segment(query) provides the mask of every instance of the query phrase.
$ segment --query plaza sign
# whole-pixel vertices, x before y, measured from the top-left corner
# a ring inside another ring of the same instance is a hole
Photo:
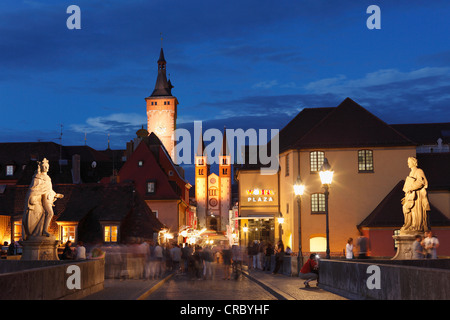
[[[274,191],[271,189],[248,189],[250,190],[246,190],[247,197],[247,201],[250,202],[273,202]]]

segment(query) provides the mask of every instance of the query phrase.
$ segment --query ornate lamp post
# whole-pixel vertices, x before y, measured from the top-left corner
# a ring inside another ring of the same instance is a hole
[[[327,158],[324,158],[324,161],[322,166],[320,169],[319,173],[323,188],[325,189],[325,202],[326,224],[326,258],[329,259],[330,257],[329,234],[329,217],[328,206],[329,188],[332,182],[334,172],[332,171],[331,167],[328,162]]]
[[[297,273],[299,274],[301,267],[303,263],[302,250],[302,242],[301,221],[301,197],[304,193],[305,187],[302,183],[302,182],[299,175],[294,185],[294,192],[296,199],[297,197],[298,211],[298,231],[299,243],[298,247],[297,268]]]

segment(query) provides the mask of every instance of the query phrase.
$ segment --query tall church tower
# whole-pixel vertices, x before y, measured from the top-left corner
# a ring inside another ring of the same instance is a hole
[[[171,91],[173,87],[169,79],[167,81],[166,70],[166,62],[164,56],[163,49],[161,48],[158,64],[158,73],[154,90],[150,96],[145,99],[147,104],[147,130],[149,133],[154,132],[159,138],[174,162],[174,149],[175,143],[173,135],[176,128],[177,111],[178,99],[172,95]]]
[[[201,134],[195,157],[195,193],[197,205],[197,209],[198,225],[200,229],[205,228],[220,231],[227,231],[227,226],[229,223],[229,209],[231,209],[231,162],[230,155],[226,138],[226,131],[224,130],[222,145],[218,158],[219,170],[219,174],[214,173],[210,173],[210,166],[207,162],[207,156],[205,153],[205,147]]]
[[[229,223],[229,209],[231,209],[231,182],[231,161],[230,154],[226,137],[226,128],[224,128],[223,137],[222,149],[219,155],[219,170],[220,192],[220,211],[221,217],[220,221],[221,225],[221,230],[227,230],[226,228]]]
[[[208,196],[207,192],[208,188],[208,184],[209,166],[207,162],[207,157],[204,151],[205,147],[202,135],[204,134],[200,133],[200,137],[197,149],[195,156],[195,197],[197,204],[197,211],[198,225],[199,229],[206,228],[206,222],[207,208]]]

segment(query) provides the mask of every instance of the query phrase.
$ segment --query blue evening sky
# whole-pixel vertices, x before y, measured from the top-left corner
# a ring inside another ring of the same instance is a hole
[[[134,138],[137,130],[146,125],[146,97],[150,95],[155,85],[162,32],[167,71],[174,86],[172,93],[179,99],[178,126],[190,128],[193,120],[203,120],[203,128],[281,128],[303,108],[336,106],[348,96],[387,123],[450,122],[450,1],[400,0],[391,1],[255,0],[190,0],[125,0],[41,1],[2,0],[0,11],[0,142],[25,141],[57,141],[63,124],[63,145],[83,145],[86,134],[88,146],[105,150],[109,133],[112,148],[124,150],[126,142]],[[67,7],[74,4],[81,8],[81,30],[70,30],[66,27]],[[366,8],[373,3],[381,8],[381,30],[368,30]]]

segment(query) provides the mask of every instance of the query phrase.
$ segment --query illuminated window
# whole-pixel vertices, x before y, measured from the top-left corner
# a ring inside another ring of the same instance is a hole
[[[311,213],[314,214],[325,213],[325,195],[321,193],[316,193],[311,195]]]
[[[358,153],[358,171],[361,172],[372,172],[374,171],[373,160],[373,151],[371,150],[359,150]]]
[[[6,168],[6,175],[8,176],[12,176],[14,172],[14,166],[12,165],[7,165]]]
[[[63,243],[66,243],[69,239],[72,243],[73,242],[75,241],[76,233],[76,226],[62,226],[61,229],[61,239]]]
[[[104,226],[104,242],[117,242],[118,240],[118,226]]]
[[[326,250],[326,237],[314,237],[310,239],[310,252],[325,252]]]
[[[20,220],[16,221],[14,221],[14,241],[19,241],[21,239],[22,235],[22,221]]]
[[[138,166],[141,167],[143,166],[143,161],[141,160],[139,161],[138,162]]]
[[[147,183],[147,193],[155,193],[155,190],[156,182],[152,181],[148,182]]]
[[[324,152],[320,151],[312,151],[314,152],[310,152],[310,171],[313,172],[318,172],[320,169],[323,163],[324,159]]]

